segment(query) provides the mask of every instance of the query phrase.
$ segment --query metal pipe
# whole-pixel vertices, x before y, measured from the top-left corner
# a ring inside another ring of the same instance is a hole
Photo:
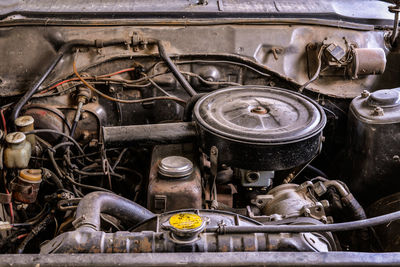
[[[160,124],[138,125],[122,126],[106,127],[102,127],[103,140],[106,147],[124,147],[137,144],[145,145],[182,143],[189,142],[193,142],[196,138],[196,133],[194,124],[190,122],[183,122],[181,123],[170,123]]]
[[[145,208],[132,201],[112,193],[104,192],[92,192],[84,197],[79,203],[76,212],[76,219],[73,223],[76,228],[86,227],[97,230],[100,230],[100,213],[105,213],[115,217],[125,222],[129,222],[131,225],[151,218],[155,215]]]
[[[372,218],[349,222],[331,224],[311,225],[273,225],[251,226],[231,226],[206,228],[206,232],[216,232],[229,234],[250,233],[286,233],[309,232],[332,232],[345,231],[356,230],[375,226],[380,225],[394,221],[400,219],[400,211],[395,212]]]

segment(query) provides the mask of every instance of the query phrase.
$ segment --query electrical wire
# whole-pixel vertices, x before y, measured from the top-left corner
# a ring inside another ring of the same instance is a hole
[[[82,184],[75,181],[70,177],[67,175],[63,175],[54,158],[54,153],[52,150],[48,150],[48,154],[51,161],[59,177],[63,177],[65,178],[74,185],[84,188],[93,190],[97,191],[101,191],[112,192],[108,190],[100,187]]]
[[[134,69],[136,68],[129,68],[121,70],[120,70],[116,72],[107,74],[99,75],[100,76],[90,77],[91,80],[92,79],[98,79],[110,77],[123,73],[124,73],[136,70]],[[79,78],[71,78],[57,83],[44,90],[40,91],[40,93],[38,94],[43,94],[59,86],[68,82],[75,81],[79,81]],[[88,79],[90,79],[89,78],[85,78]]]
[[[164,94],[168,96],[173,96],[167,92],[162,88],[153,80],[149,78],[149,82],[156,88]]]
[[[113,169],[114,171],[120,162],[125,153],[128,151],[128,148],[124,148],[119,155],[117,159],[113,165],[112,167],[112,171]]]
[[[299,91],[300,93],[310,84],[316,80],[319,76],[321,71],[322,63],[322,56],[324,49],[325,51],[326,45],[322,45],[319,50],[317,58],[318,62],[317,69],[313,76],[305,83],[298,89],[298,93]]]
[[[187,102],[179,98],[166,96],[153,97],[141,99],[134,100],[130,100],[118,99],[110,96],[98,90],[88,83],[85,79],[81,77],[77,70],[76,66],[76,62],[74,59],[73,64],[73,69],[75,74],[84,85],[92,91],[105,98],[111,101],[128,104],[132,104],[141,103],[157,100],[171,100],[180,103],[185,103]]]
[[[51,129],[36,129],[38,130],[33,130],[25,133],[25,135],[35,134],[42,133],[52,133],[60,135],[69,139],[76,147],[81,154],[85,154],[83,150],[77,141],[73,138],[67,134]]]

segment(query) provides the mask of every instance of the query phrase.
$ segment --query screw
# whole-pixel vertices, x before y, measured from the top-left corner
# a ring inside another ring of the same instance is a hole
[[[393,158],[394,161],[396,162],[400,162],[400,156],[398,155],[394,155]]]

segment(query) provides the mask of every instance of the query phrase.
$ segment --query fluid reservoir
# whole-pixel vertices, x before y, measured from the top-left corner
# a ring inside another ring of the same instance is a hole
[[[349,178],[349,185],[354,194],[366,202],[371,202],[389,194],[397,192],[400,187],[400,181],[399,177],[400,169],[400,88],[380,90],[370,93],[366,91],[352,101],[349,111],[349,123],[347,140],[348,146],[347,154],[348,152],[347,166],[349,166],[349,173],[344,174]]]
[[[34,120],[32,116],[27,115],[25,116],[18,117],[15,121],[15,124],[18,130],[18,131],[26,133],[25,132],[33,131],[34,129]],[[26,136],[26,139],[31,145],[33,148],[35,145],[35,135],[33,134],[29,134],[31,135]]]
[[[201,176],[198,167],[193,163],[191,154],[187,153],[183,154],[181,149],[177,149],[182,145],[169,145],[167,146],[156,146],[153,152],[152,167],[150,171],[148,193],[147,205],[150,210],[157,213],[168,211],[191,208],[200,209],[202,206],[202,197]]]
[[[41,171],[40,169],[25,169],[20,171],[19,176],[12,183],[13,198],[18,201],[25,203],[34,203],[36,200],[42,178]]]
[[[13,132],[6,136],[7,147],[4,152],[4,165],[8,168],[17,168],[21,169],[29,167],[28,166],[31,155],[31,144],[26,141],[26,137],[24,133],[20,132]]]

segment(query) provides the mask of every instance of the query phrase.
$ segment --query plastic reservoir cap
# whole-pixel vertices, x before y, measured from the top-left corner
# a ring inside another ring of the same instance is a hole
[[[26,115],[27,116],[22,116],[17,118],[15,121],[15,125],[18,127],[25,127],[33,124],[34,122],[34,120],[32,116]]]
[[[26,140],[26,137],[24,133],[20,132],[15,132],[7,134],[6,138],[6,142],[9,144],[20,144]]]
[[[392,89],[382,89],[384,90],[379,90],[374,92],[370,94],[367,101],[370,106],[391,107],[397,106],[400,105],[400,93],[398,90]]]
[[[23,169],[22,171],[21,169],[19,176],[24,179],[30,181],[34,182],[41,181],[42,175],[42,171],[39,169]]]

